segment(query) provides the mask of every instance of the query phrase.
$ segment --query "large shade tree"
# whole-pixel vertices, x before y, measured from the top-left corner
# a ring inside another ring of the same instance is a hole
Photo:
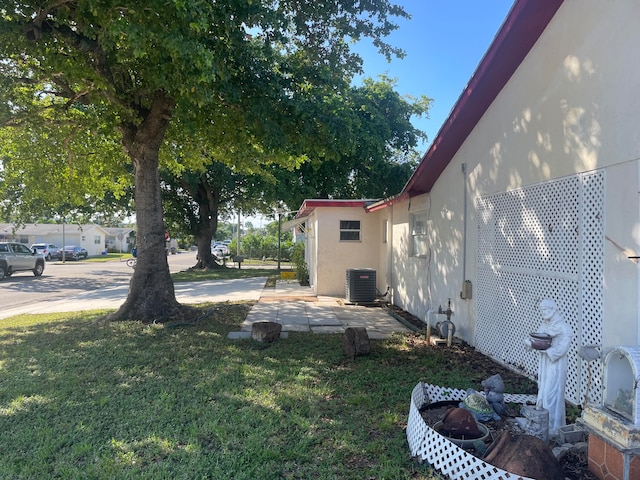
[[[141,0],[125,2],[109,0],[5,0],[0,7],[0,120],[4,125],[25,123],[46,111],[65,111],[80,104],[101,110],[102,118],[117,130],[122,145],[133,166],[139,257],[127,299],[113,318],[148,320],[162,318],[179,309],[164,252],[164,225],[160,191],[159,156],[168,128],[176,120],[194,130],[216,127],[209,120],[231,112],[245,121],[235,129],[243,140],[254,138],[265,150],[283,148],[288,140],[306,129],[317,129],[322,120],[308,116],[300,105],[346,87],[353,73],[358,72],[362,62],[350,51],[348,41],[369,36],[386,56],[395,52],[382,40],[394,27],[393,16],[407,16],[403,9],[385,0],[322,2],[315,0],[230,0],[222,1],[180,0]]]
[[[176,173],[170,168],[163,169],[162,185],[166,217],[170,216],[173,222],[182,232],[193,236],[198,246],[198,262],[196,266],[200,268],[215,268],[217,264],[211,254],[210,243],[216,233],[219,214],[231,211],[249,213],[274,211],[276,205],[284,205],[287,210],[295,210],[305,198],[379,198],[398,193],[412,173],[417,155],[415,147],[424,134],[412,125],[412,117],[426,114],[431,101],[425,97],[417,99],[401,97],[394,89],[395,82],[383,77],[376,81],[365,79],[362,86],[354,86],[338,95],[310,102],[305,109],[316,117],[326,116],[332,120],[324,123],[323,132],[311,132],[311,136],[301,134],[289,144],[289,152],[304,152],[307,161],[286,161],[270,162],[271,157],[253,148],[243,155],[234,147],[235,165],[231,166],[214,159],[201,167]],[[209,137],[199,138],[190,137],[180,142],[181,149],[175,151],[175,156],[204,155],[208,148],[219,151],[220,157],[225,158],[219,139],[209,146]],[[325,138],[317,152],[318,138],[322,134]],[[251,158],[251,162],[237,161],[240,156]],[[195,143],[196,148],[185,148]]]

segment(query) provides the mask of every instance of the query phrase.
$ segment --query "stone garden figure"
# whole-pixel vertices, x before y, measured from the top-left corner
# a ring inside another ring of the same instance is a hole
[[[549,434],[553,436],[557,435],[559,427],[566,425],[565,406],[565,387],[567,372],[568,360],[567,356],[573,336],[573,331],[562,315],[558,312],[556,302],[551,299],[543,299],[538,306],[543,320],[537,333],[548,334],[551,339],[551,344],[545,350],[546,346],[540,347],[530,339],[525,339],[525,345],[527,349],[537,348],[540,353],[538,376],[538,391],[536,408],[549,410]]]
[[[504,382],[499,374],[495,374],[481,382],[484,389],[485,395],[487,400],[497,415],[502,415],[505,411],[506,407],[504,403]]]

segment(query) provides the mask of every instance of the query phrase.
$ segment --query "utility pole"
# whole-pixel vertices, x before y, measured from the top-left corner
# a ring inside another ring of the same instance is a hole
[[[61,259],[64,264],[65,262],[65,244],[66,240],[65,235],[65,219],[63,215],[62,220],[62,252]]]
[[[279,272],[281,268],[281,225],[282,209],[278,209],[278,261],[277,266]]]
[[[237,250],[236,255],[239,256],[241,251],[240,240],[241,236],[240,235],[241,221],[241,217],[240,213],[238,213],[237,230],[236,234],[237,236]]]

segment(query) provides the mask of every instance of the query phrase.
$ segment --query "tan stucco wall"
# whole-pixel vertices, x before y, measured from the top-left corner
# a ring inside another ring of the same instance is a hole
[[[638,161],[617,164],[607,168],[607,183],[605,201],[606,211],[605,220],[604,307],[603,344],[608,346],[619,345],[640,344],[638,297],[638,264],[627,257],[640,255],[640,239],[638,229]]]
[[[426,258],[414,257],[410,255],[410,214],[428,212],[430,208],[430,200],[428,194],[418,197],[411,198],[411,202],[402,202],[393,208],[393,246],[392,267],[394,280],[393,289],[393,302],[425,321],[430,302],[428,284],[429,280],[429,272],[428,267],[433,258]],[[430,254],[434,254],[435,248],[432,248]],[[431,224],[427,227],[431,231]]]
[[[335,296],[344,298],[346,291],[346,270],[352,268],[372,268],[376,270],[377,288],[382,294],[386,288],[386,262],[381,260],[381,252],[385,248],[382,243],[382,218],[386,213],[366,213],[363,208],[351,207],[321,207],[315,209],[310,219],[312,230],[307,239],[309,250],[315,258],[310,265],[312,272],[312,285],[317,295]],[[339,241],[340,225],[340,220],[359,220],[361,224],[361,240],[357,242],[343,242]]]
[[[565,2],[540,39],[434,185],[431,194],[393,205],[395,303],[424,318],[430,306],[436,307],[451,298],[459,336],[473,343],[476,309],[476,294],[469,302],[458,298],[463,279],[463,206],[465,178],[461,164],[467,165],[467,240],[466,277],[476,283],[477,220],[474,209],[474,197],[517,188],[596,169],[606,171],[605,235],[632,251],[640,252],[638,180],[638,160],[640,156],[640,97],[637,93],[640,81],[640,31],[636,26],[640,13],[640,2],[585,0]],[[604,343],[608,345],[624,342],[638,343],[638,268],[608,241],[605,246]],[[430,211],[430,239],[432,243],[430,259],[410,258],[407,253],[408,215],[421,209]]]

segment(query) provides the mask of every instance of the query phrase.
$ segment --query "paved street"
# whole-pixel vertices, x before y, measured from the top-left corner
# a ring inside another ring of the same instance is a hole
[[[0,281],[0,318],[7,318],[7,313],[21,307],[34,307],[38,304],[44,302],[48,304],[56,300],[68,300],[82,293],[102,291],[115,293],[124,289],[125,293],[133,271],[124,261],[94,262],[81,261],[74,262],[47,262],[44,273],[41,277],[35,277],[29,272],[22,272]],[[168,256],[170,271],[175,272],[187,269],[195,264],[195,251]]]

